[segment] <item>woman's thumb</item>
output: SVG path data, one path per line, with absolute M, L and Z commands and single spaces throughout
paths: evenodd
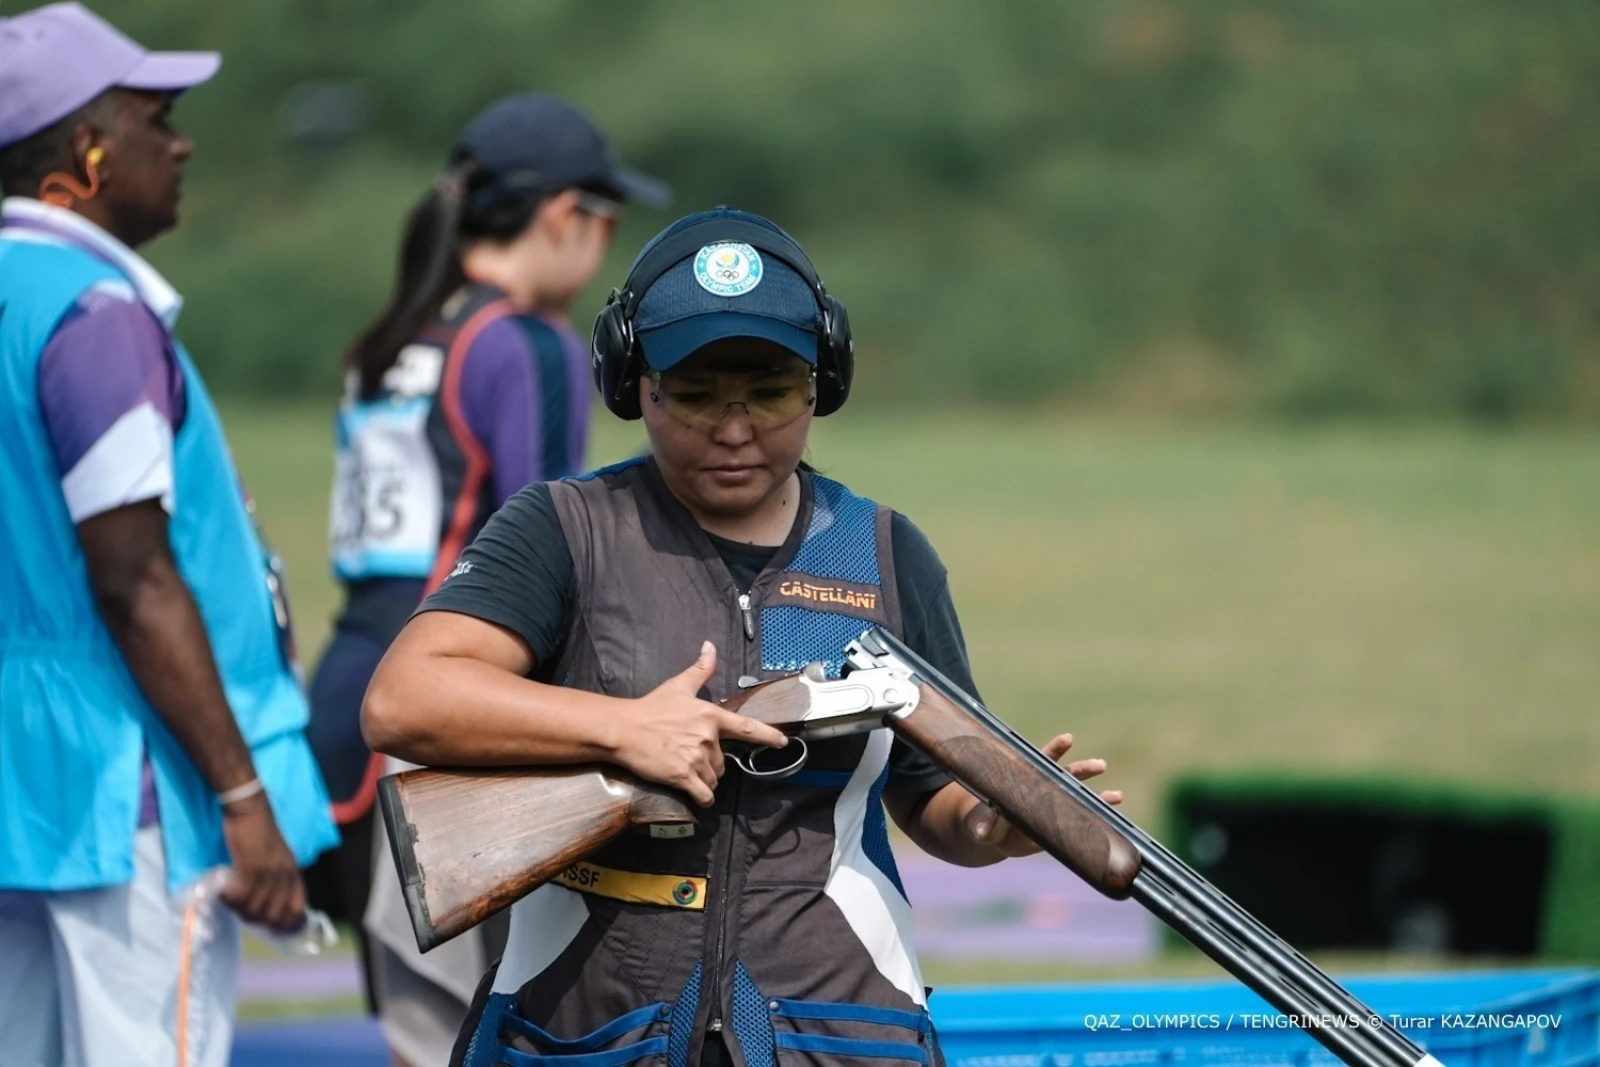
M 715 645 L 708 640 L 703 642 L 697 660 L 678 676 L 688 684 L 691 692 L 697 692 L 715 671 L 717 655 Z
M 997 846 L 1008 836 L 1008 825 L 1001 822 L 998 813 L 989 805 L 980 803 L 968 812 L 968 827 L 973 838 L 980 843 Z

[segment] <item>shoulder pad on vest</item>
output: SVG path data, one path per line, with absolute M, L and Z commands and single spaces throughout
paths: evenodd
M 623 472 L 630 468 L 642 465 L 646 460 L 646 456 L 641 455 L 581 474 L 568 476 L 559 480 L 564 481 L 588 481 Z

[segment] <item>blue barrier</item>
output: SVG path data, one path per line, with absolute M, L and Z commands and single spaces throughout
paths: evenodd
M 1300 1029 L 1246 988 L 1228 980 L 1212 982 L 1155 982 L 1085 986 L 948 988 L 937 991 L 930 1003 L 949 1067 L 1127 1067 L 1174 1064 L 1190 1067 L 1237 1064 L 1307 1067 L 1340 1062 Z M 1595 1067 L 1600 1064 L 1600 971 L 1508 971 L 1352 978 L 1341 980 L 1361 1000 L 1398 1025 L 1447 1067 Z
M 230 1067 L 388 1067 L 391 1061 L 377 1022 L 364 1018 L 242 1026 L 235 1035 Z
M 1314 1067 L 1338 1062 L 1302 1031 L 1283 1028 L 1287 1019 L 1233 980 L 1083 985 L 941 988 L 930 1001 L 948 1067 L 1140 1067 L 1144 1065 Z M 1381 1015 L 1398 1018 L 1406 1032 L 1447 1067 L 1600 1067 L 1600 971 L 1548 970 L 1457 973 L 1342 979 L 1349 989 Z M 366 1019 L 242 1028 L 236 1042 L 232 1067 L 385 1067 L 388 1061 L 377 1026 Z

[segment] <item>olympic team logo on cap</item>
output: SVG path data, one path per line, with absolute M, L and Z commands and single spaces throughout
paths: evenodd
M 712 294 L 724 297 L 735 297 L 750 292 L 760 283 L 764 266 L 754 247 L 744 243 L 717 243 L 702 248 L 694 261 L 694 274 L 699 285 Z

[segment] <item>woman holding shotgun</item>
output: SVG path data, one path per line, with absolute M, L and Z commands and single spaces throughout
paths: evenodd
M 812 419 L 839 410 L 848 396 L 854 362 L 848 317 L 793 239 L 764 218 L 722 208 L 681 219 L 648 244 L 594 326 L 593 370 L 606 407 L 622 419 L 644 419 L 650 454 L 583 477 L 527 487 L 496 514 L 389 650 L 367 693 L 362 722 L 373 747 L 421 765 L 610 764 L 685 792 L 701 807 L 694 836 L 671 839 L 626 834 L 513 906 L 505 956 L 482 982 L 452 1062 L 465 1066 L 628 1065 L 839 1063 L 870 1057 L 938 1062 L 904 896 L 888 843 L 885 811 L 925 852 L 974 867 L 1037 849 L 920 754 L 892 742 L 888 730 L 813 743 L 804 770 L 783 779 L 754 778 L 723 758 L 723 740 L 783 748 L 782 733 L 715 706 L 748 678 L 769 678 L 820 660 L 836 678 L 846 642 L 873 624 L 887 627 L 959 686 L 976 691 L 944 569 L 927 539 L 904 517 L 816 474 L 801 461 Z M 1071 764 L 1080 779 L 1101 773 L 1103 760 Z M 1044 750 L 1059 759 L 1072 743 L 1062 734 Z

